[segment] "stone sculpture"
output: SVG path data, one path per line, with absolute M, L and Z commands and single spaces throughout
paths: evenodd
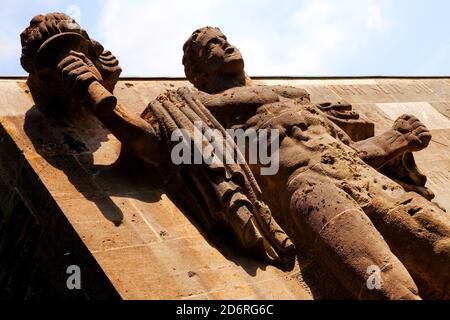
M 294 247 L 289 239 L 312 248 L 317 258 L 355 298 L 420 299 L 419 293 L 432 292 L 430 296 L 445 298 L 450 291 L 450 218 L 445 212 L 424 197 L 433 198 L 424 187 L 424 179 L 413 165 L 397 181 L 407 176 L 420 177 L 408 184 L 419 193 L 408 192 L 399 184 L 375 169 L 394 168 L 408 159 L 413 163 L 412 153 L 426 148 L 431 139 L 430 133 L 418 119 L 409 115 L 401 116 L 389 131 L 377 136 L 367 133 L 359 133 L 368 138 L 355 143 L 355 127 L 370 130 L 345 103 L 312 104 L 306 91 L 298 88 L 278 86 L 254 86 L 244 71 L 244 61 L 238 49 L 230 45 L 220 29 L 208 27 L 195 31 L 185 44 L 183 62 L 187 77 L 199 91 L 183 88 L 175 92 L 166 92 L 148 106 L 140 119 L 131 115 L 119 104 L 107 112 L 94 108 L 93 112 L 122 143 L 124 152 L 129 152 L 161 171 L 180 176 L 193 192 L 192 197 L 201 202 L 194 210 L 205 226 L 222 224 L 232 230 L 243 247 L 251 249 L 270 261 L 277 263 L 290 260 Z M 105 53 L 99 44 L 91 40 L 81 28 L 67 30 L 63 24 L 70 18 L 59 14 L 35 17 L 22 36 L 23 51 L 22 64 L 30 74 L 29 84 L 37 105 L 45 112 L 62 112 L 54 107 L 67 105 L 66 112 L 76 112 L 84 98 L 88 105 L 98 107 L 97 93 L 88 90 L 92 82 L 97 81 L 111 92 L 120 72 L 117 61 L 109 52 Z M 221 130 L 230 128 L 255 129 L 277 129 L 280 133 L 280 170 L 275 176 L 260 175 L 260 165 L 185 166 L 181 169 L 171 164 L 169 134 L 178 127 L 194 131 L 194 121 L 199 121 L 207 127 Z M 43 43 L 53 34 L 75 32 L 91 43 L 82 47 L 82 52 L 71 51 L 65 45 L 65 55 L 56 68 L 39 69 L 35 57 Z M 380 287 L 372 288 L 367 287 L 367 270 L 375 266 L 379 268 L 382 282 Z M 352 120 L 360 126 L 346 126 Z M 57 32 L 45 33 L 50 29 Z
M 421 282 L 433 287 L 442 293 L 448 292 L 450 252 L 449 241 L 450 221 L 448 215 L 436 206 L 417 194 L 405 192 L 399 185 L 374 170 L 408 153 L 424 149 L 432 138 L 427 130 L 414 116 L 404 115 L 398 119 L 391 130 L 381 135 L 354 143 L 345 133 L 330 122 L 321 108 L 310 104 L 308 94 L 302 89 L 274 87 L 253 87 L 245 74 L 243 60 L 238 50 L 229 44 L 219 29 L 208 27 L 195 31 L 184 47 L 184 62 L 187 78 L 201 91 L 197 97 L 226 127 L 239 125 L 256 128 L 278 128 L 284 137 L 281 143 L 280 155 L 281 169 L 276 177 L 257 176 L 266 202 L 271 208 L 279 222 L 293 239 L 298 239 L 314 246 L 315 251 L 347 288 L 357 296 L 364 296 L 365 285 L 359 286 L 364 280 L 359 278 L 371 264 L 380 266 L 386 286 L 380 291 L 367 293 L 393 298 L 416 297 L 417 292 L 407 271 Z M 329 105 L 327 111 L 335 109 L 340 110 L 340 105 Z M 276 190 L 287 190 L 282 195 Z
M 178 169 L 171 162 L 166 142 L 163 138 L 163 124 L 152 123 L 129 115 L 117 102 L 108 91 L 112 91 L 120 72 L 117 61 L 110 53 L 101 55 L 100 45 L 94 41 L 68 16 L 56 13 L 33 18 L 29 27 L 21 35 L 23 49 L 21 61 L 23 66 L 30 74 L 28 84 L 32 90 L 32 94 L 38 107 L 44 112 L 53 114 L 66 113 L 80 105 L 81 97 L 91 109 L 108 128 L 118 128 L 120 132 L 114 132 L 121 141 L 129 141 L 123 144 L 123 148 L 166 173 L 166 177 L 179 174 Z M 271 215 L 270 209 L 261 200 L 261 191 L 247 165 L 223 165 L 219 167 L 208 166 L 182 172 L 192 184 L 188 188 L 198 188 L 199 197 L 194 191 L 190 202 L 191 209 L 205 228 L 209 230 L 219 225 L 233 231 L 242 246 L 257 255 L 273 263 L 286 263 L 295 253 L 293 244 Z M 193 99 L 189 96 L 171 94 L 158 99 L 164 105 L 164 100 L 178 98 L 189 102 Z M 110 81 L 110 86 L 99 86 L 99 81 L 104 82 L 101 70 L 110 80 L 114 75 L 115 81 Z M 104 55 L 111 56 L 112 67 L 104 62 Z M 167 114 L 166 123 L 170 130 L 171 115 Z M 203 205 L 192 207 L 195 203 L 200 201 Z M 211 116 L 204 122 L 210 122 L 215 119 Z M 190 123 L 185 127 L 178 123 L 182 129 L 188 129 Z M 202 111 L 187 110 L 194 114 Z M 46 32 L 53 26 L 54 32 Z M 203 176 L 204 180 L 198 179 L 199 174 Z M 220 129 L 220 124 L 216 123 L 215 127 Z M 172 117 L 180 117 L 175 113 Z M 203 113 L 209 112 L 204 108 Z

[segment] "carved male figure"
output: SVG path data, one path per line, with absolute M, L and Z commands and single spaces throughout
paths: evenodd
M 355 143 L 340 129 L 331 123 L 320 109 L 310 104 L 308 95 L 304 90 L 264 86 L 252 86 L 249 78 L 244 74 L 243 60 L 238 50 L 230 45 L 219 29 L 207 27 L 195 31 L 184 47 L 184 63 L 187 77 L 200 91 L 199 98 L 227 127 L 241 125 L 247 128 L 278 128 L 283 137 L 280 150 L 280 172 L 276 177 L 259 176 L 258 182 L 263 190 L 264 198 L 281 224 L 293 238 L 302 240 L 313 246 L 319 256 L 349 290 L 357 295 L 366 294 L 362 279 L 357 280 L 371 264 L 381 267 L 384 284 L 380 292 L 370 292 L 392 298 L 413 298 L 418 295 L 415 286 L 406 269 L 421 283 L 425 283 L 444 294 L 450 289 L 450 216 L 418 194 L 405 192 L 400 186 L 373 169 L 382 167 L 387 162 L 405 153 L 423 150 L 431 139 L 430 133 L 414 116 L 404 115 L 397 120 L 391 130 L 379 136 Z
M 244 62 L 237 48 L 231 46 L 219 29 L 207 27 L 194 32 L 184 46 L 184 63 L 187 77 L 199 91 L 180 90 L 192 101 L 206 107 L 225 128 L 278 129 L 281 135 L 280 158 L 280 172 L 274 176 L 259 176 L 258 164 L 251 168 L 261 188 L 264 202 L 268 204 L 278 222 L 297 243 L 305 243 L 313 248 L 317 256 L 342 285 L 359 298 L 419 299 L 419 295 L 415 280 L 420 286 L 430 288 L 442 296 L 450 291 L 450 219 L 442 210 L 417 194 L 405 192 L 402 187 L 374 169 L 407 152 L 421 150 L 427 146 L 431 138 L 427 129 L 415 117 L 406 115 L 398 118 L 391 131 L 355 144 L 346 133 L 329 120 L 321 108 L 311 104 L 307 92 L 297 88 L 274 86 L 253 86 L 244 71 Z M 146 162 L 156 166 L 162 166 L 169 161 L 166 142 L 161 138 L 159 124 L 150 106 L 141 117 L 148 121 L 130 115 L 119 104 L 112 114 L 97 116 L 123 144 L 123 148 Z M 93 63 L 82 53 L 73 52 L 59 64 L 58 69 L 67 89 L 79 95 L 91 80 L 102 80 Z M 371 291 L 366 285 L 367 269 L 377 265 L 381 270 L 382 286 Z
M 30 73 L 28 83 L 37 106 L 41 111 L 54 117 L 76 115 L 86 107 L 90 108 L 107 127 L 117 129 L 114 133 L 123 142 L 123 152 L 135 154 L 149 164 L 157 166 L 161 176 L 186 191 L 181 196 L 187 210 L 198 218 L 205 229 L 211 233 L 211 228 L 224 229 L 235 234 L 237 243 L 255 255 L 276 264 L 291 260 L 295 252 L 293 244 L 273 218 L 268 207 L 260 200 L 261 192 L 248 166 L 235 164 L 226 164 L 186 168 L 181 174 L 171 161 L 167 143 L 170 138 L 164 140 L 162 127 L 155 123 L 151 125 L 144 120 L 128 114 L 108 91 L 112 92 L 121 70 L 116 59 L 109 51 L 103 52 L 103 47 L 97 42 L 91 40 L 86 32 L 67 15 L 58 13 L 52 13 L 45 16 L 39 15 L 31 19 L 30 26 L 21 34 L 22 50 L 21 64 Z M 199 192 L 190 192 L 195 188 Z M 191 114 L 197 111 L 189 110 Z M 198 200 L 203 205 L 197 205 Z M 98 83 L 103 82 L 104 87 Z

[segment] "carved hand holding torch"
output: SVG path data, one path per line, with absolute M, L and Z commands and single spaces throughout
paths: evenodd
M 94 74 L 97 73 L 96 80 L 90 73 L 91 80 L 87 81 L 88 85 L 85 98 L 88 103 L 96 114 L 105 116 L 111 113 L 117 105 L 117 99 L 106 89 L 99 82 L 101 76 L 90 61 L 88 57 L 94 55 L 91 42 L 82 37 L 80 34 L 69 32 L 55 35 L 47 40 L 40 46 L 34 59 L 34 65 L 37 70 L 50 69 L 59 71 L 62 81 L 64 81 L 64 75 L 62 71 L 72 63 L 76 63 L 73 57 L 85 63 L 92 69 Z M 67 77 L 77 77 L 80 75 L 70 72 Z

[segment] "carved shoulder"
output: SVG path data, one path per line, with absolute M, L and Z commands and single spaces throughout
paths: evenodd
M 209 94 L 202 92 L 198 92 L 198 97 L 201 101 L 213 114 L 217 118 L 225 125 L 231 126 L 237 122 L 241 122 L 255 114 L 256 111 L 260 106 L 278 102 L 285 99 L 295 100 L 305 104 L 310 102 L 308 93 L 303 89 L 286 86 L 272 86 L 259 85 L 255 86 L 236 87 L 217 94 Z
M 212 94 L 200 93 L 199 97 L 205 106 L 211 110 L 218 108 L 237 106 L 244 108 L 247 106 L 258 106 L 279 101 L 279 95 L 267 87 L 257 86 L 253 87 L 236 87 L 217 94 Z
M 300 102 L 310 103 L 310 95 L 305 89 L 296 87 L 279 85 L 275 85 L 277 86 L 267 86 L 267 88 L 269 88 L 275 93 L 281 97 L 299 101 Z

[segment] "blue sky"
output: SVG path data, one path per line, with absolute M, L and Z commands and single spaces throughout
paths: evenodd
M 247 73 L 251 76 L 303 76 L 444 75 L 450 75 L 450 18 L 450 1 L 446 0 L 245 0 L 238 1 L 220 0 L 103 0 L 88 0 L 76 1 L 56 0 L 12 1 L 0 0 L 0 75 L 25 75 L 19 63 L 20 51 L 19 35 L 34 14 L 58 11 L 69 13 L 88 31 L 91 37 L 99 41 L 120 59 L 124 76 L 183 76 L 182 57 L 182 45 L 193 30 L 206 25 L 218 26 L 241 51 L 245 59 Z

